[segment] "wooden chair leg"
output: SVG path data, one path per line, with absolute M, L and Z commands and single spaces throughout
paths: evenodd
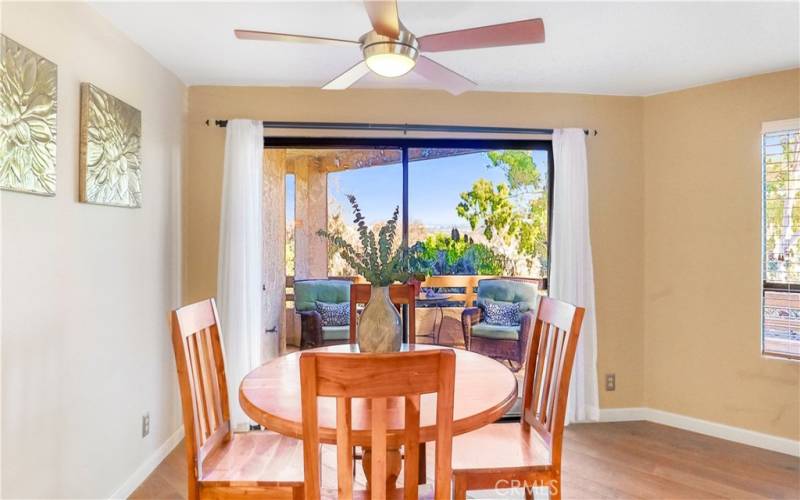
M 454 491 L 453 496 L 454 500 L 466 500 L 467 486 L 466 476 L 460 475 L 456 475 L 454 478 Z

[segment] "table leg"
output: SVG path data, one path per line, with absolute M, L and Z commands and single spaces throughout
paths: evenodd
M 402 461 L 400 448 L 387 448 L 387 470 L 386 474 L 387 490 L 397 489 L 397 482 L 401 469 Z M 371 462 L 372 454 L 370 448 L 364 446 L 363 451 L 362 467 L 367 479 L 367 488 L 370 489 L 371 475 Z

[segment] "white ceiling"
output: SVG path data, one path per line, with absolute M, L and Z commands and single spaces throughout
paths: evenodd
M 500 2 L 480 1 L 441 2 L 398 0 L 400 16 L 408 29 L 419 35 L 535 17 L 544 18 L 547 40 L 545 44 L 430 54 L 431 58 L 479 83 L 478 90 L 500 91 L 565 92 L 622 95 L 648 95 L 724 80 L 800 66 L 800 2 L 626 3 L 596 2 Z M 318 2 L 297 1 L 293 2 L 98 2 L 92 6 L 189 85 L 246 85 L 319 87 L 361 59 L 358 47 L 247 41 L 235 40 L 232 30 L 239 28 L 354 39 L 371 29 L 361 2 L 336 1 Z M 425 87 L 427 82 L 413 75 L 390 80 L 371 75 L 356 87 Z

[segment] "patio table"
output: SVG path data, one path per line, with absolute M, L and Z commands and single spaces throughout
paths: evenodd
M 433 325 L 430 333 L 417 333 L 416 337 L 428 337 L 432 338 L 434 344 L 440 345 L 439 342 L 441 330 L 444 318 L 444 312 L 443 308 L 449 301 L 449 296 L 445 294 L 437 294 L 428 295 L 424 294 L 420 294 L 416 299 L 417 306 L 436 308 Z M 436 316 L 439 316 L 438 323 Z
M 512 407 L 517 398 L 517 380 L 509 369 L 497 361 L 476 353 L 455 349 L 456 359 L 454 395 L 453 434 L 458 435 L 472 431 L 498 420 Z M 267 429 L 302 440 L 302 420 L 299 359 L 301 352 L 295 352 L 277 358 L 251 371 L 242 381 L 239 393 L 240 404 L 248 416 Z M 387 482 L 389 487 L 394 487 L 401 468 L 400 450 L 403 440 L 403 398 L 392 398 L 387 403 L 387 446 L 395 458 L 388 460 Z M 371 436 L 369 428 L 370 412 L 366 399 L 352 399 L 352 444 L 365 448 L 365 458 L 362 463 L 367 464 Z M 336 444 L 336 403 L 334 398 L 320 397 L 318 405 L 319 435 L 321 443 Z M 434 393 L 421 396 L 420 411 L 420 442 L 434 441 L 436 436 L 436 397 Z M 354 344 L 318 347 L 312 352 L 358 352 L 358 346 Z M 417 344 L 403 344 L 403 351 L 441 349 L 446 347 Z

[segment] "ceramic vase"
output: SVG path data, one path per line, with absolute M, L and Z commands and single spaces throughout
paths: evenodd
M 386 287 L 372 287 L 370 299 L 360 317 L 357 329 L 357 341 L 361 352 L 395 352 L 400 350 L 403 330 L 402 325 L 402 320 L 396 308 L 390 299 L 388 286 Z

